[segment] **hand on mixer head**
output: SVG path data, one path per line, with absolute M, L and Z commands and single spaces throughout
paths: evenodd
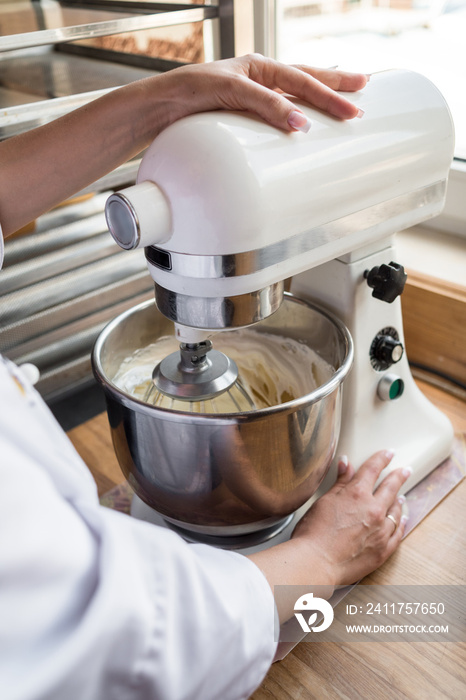
M 162 78 L 178 78 L 178 87 L 181 97 L 185 92 L 185 99 L 172 105 L 170 122 L 193 113 L 222 109 L 254 112 L 273 125 L 286 130 L 299 130 L 308 131 L 310 126 L 307 119 L 283 93 L 288 93 L 340 119 L 350 119 L 362 115 L 358 107 L 334 91 L 352 92 L 362 89 L 368 81 L 368 76 L 330 69 L 314 68 L 306 66 L 289 66 L 256 54 L 201 65 L 189 66 L 180 70 L 165 74 Z
M 128 84 L 54 121 L 2 142 L 0 146 L 0 206 L 3 235 L 9 235 L 145 149 L 161 131 L 177 120 L 188 115 L 213 110 L 241 110 L 254 112 L 273 125 L 289 131 L 309 128 L 308 119 L 281 92 L 286 92 L 341 119 L 349 119 L 358 116 L 359 109 L 334 90 L 355 91 L 363 88 L 367 81 L 366 75 L 345 73 L 341 71 L 288 66 L 257 54 L 210 63 L 186 66 Z

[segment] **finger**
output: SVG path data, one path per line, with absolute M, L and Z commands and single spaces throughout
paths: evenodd
M 287 131 L 298 130 L 306 132 L 310 129 L 311 125 L 310 121 L 295 104 L 281 94 L 254 82 L 250 81 L 244 85 L 236 108 L 256 113 L 259 116 L 272 125 Z
M 371 492 L 373 491 L 376 483 L 381 473 L 388 465 L 394 456 L 394 452 L 391 450 L 382 450 L 373 455 L 360 467 L 353 480 L 354 483 L 364 488 L 369 488 Z
M 385 523 L 385 528 L 387 532 L 387 538 L 392 537 L 395 533 L 400 525 L 402 512 L 402 505 L 399 499 L 395 499 L 395 500 L 390 507 L 387 512 Z
M 252 80 L 272 90 L 278 88 L 297 97 L 322 110 L 342 119 L 350 119 L 358 116 L 360 111 L 357 106 L 316 78 L 308 71 L 267 59 L 256 61 L 254 56 L 249 65 L 249 74 Z
M 287 73 L 286 78 L 279 73 L 277 76 L 277 83 L 280 88 L 307 102 L 311 105 L 331 115 L 345 120 L 354 118 L 361 114 L 358 107 L 343 96 L 315 78 L 311 75 L 296 68 L 295 74 Z
M 388 541 L 386 550 L 387 558 L 396 550 L 400 543 L 404 535 L 407 518 L 404 514 L 401 518 L 399 525 Z
M 311 75 L 318 80 L 326 85 L 333 90 L 351 92 L 358 91 L 364 88 L 369 80 L 369 76 L 361 73 L 353 73 L 332 69 L 315 68 L 304 65 L 295 65 L 295 67 Z
M 354 467 L 350 464 L 347 455 L 342 455 L 344 456 L 339 457 L 337 463 L 337 478 L 335 484 L 333 488 L 337 491 L 340 491 L 346 484 L 350 482 L 353 477 L 355 472 Z
M 401 487 L 406 481 L 412 473 L 412 469 L 409 467 L 395 469 L 383 479 L 377 488 L 374 493 L 375 498 L 382 504 L 388 508 L 395 498 Z

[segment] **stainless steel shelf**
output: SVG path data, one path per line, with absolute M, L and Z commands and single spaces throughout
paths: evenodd
M 16 355 L 20 356 L 25 345 L 34 339 L 40 339 L 46 334 L 60 328 L 68 327 L 72 323 L 92 315 L 99 309 L 111 308 L 125 300 L 135 300 L 139 295 L 144 294 L 146 298 L 153 298 L 153 285 L 146 269 L 142 270 L 122 279 L 86 293 L 74 297 L 70 300 L 52 306 L 39 312 L 13 322 L 0 328 L 0 347 L 2 352 L 8 354 L 11 348 L 15 348 Z
M 33 49 L 13 56 L 0 62 L 0 68 L 2 87 L 0 91 L 0 140 L 17 134 L 29 129 L 43 124 L 81 106 L 115 88 L 139 79 L 156 75 L 158 71 L 74 55 L 53 50 Z
M 5 88 L 34 95 L 46 99 L 66 97 L 120 86 L 159 73 L 155 70 L 105 61 L 60 51 L 37 49 L 24 52 L 22 56 L 16 55 L 9 60 L 0 61 L 0 75 L 1 85 Z
M 12 33 L 6 36 L 0 36 L 0 52 L 6 52 L 34 47 L 60 44 L 85 39 L 177 25 L 200 22 L 218 17 L 219 12 L 217 6 L 195 6 L 185 5 L 186 9 L 172 11 L 170 3 L 162 9 L 162 3 L 137 3 L 138 6 L 144 5 L 144 9 L 136 9 L 135 4 L 121 0 L 111 12 L 112 4 L 108 3 L 109 10 L 95 10 L 88 6 L 81 10 L 78 6 L 54 3 L 60 8 L 64 26 L 56 28 L 38 27 L 35 31 Z M 107 3 L 100 3 L 99 8 L 107 7 Z M 47 25 L 45 20 L 37 24 Z
M 103 193 L 86 200 L 69 204 L 39 218 L 36 223 L 35 232 L 5 241 L 5 268 L 0 279 L 0 351 L 19 363 L 30 361 L 37 364 L 42 374 L 39 390 L 45 395 L 56 392 L 64 392 L 77 383 L 91 380 L 90 351 L 97 336 L 108 321 L 140 300 L 153 298 L 153 282 L 147 272 L 143 251 L 124 252 L 117 247 L 107 230 L 103 209 L 108 193 Z

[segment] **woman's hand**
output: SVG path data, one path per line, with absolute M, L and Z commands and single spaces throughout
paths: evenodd
M 336 70 L 286 65 L 257 54 L 241 57 L 205 64 L 182 67 L 158 77 L 160 88 L 163 81 L 164 89 L 169 91 L 172 84 L 172 100 L 169 108 L 170 122 L 192 113 L 219 109 L 247 111 L 254 112 L 270 123 L 285 130 L 308 130 L 310 125 L 305 115 L 282 93 L 287 93 L 338 118 L 349 119 L 362 115 L 358 107 L 335 91 L 353 92 L 361 89 L 367 84 L 367 75 L 348 73 Z
M 374 492 L 375 485 L 383 469 L 388 466 L 393 456 L 390 451 L 380 451 L 364 463 L 356 474 L 351 466 L 344 460 L 339 461 L 339 476 L 331 490 L 316 502 L 296 527 L 292 538 L 302 542 L 307 541 L 314 556 L 318 557 L 332 586 L 345 585 L 354 583 L 380 566 L 395 551 L 403 536 L 405 520 L 402 516 L 402 504 L 405 497 L 397 497 L 398 492 L 411 473 L 409 469 L 397 469 L 384 478 Z
M 273 125 L 289 131 L 300 129 L 306 131 L 310 126 L 306 116 L 281 93 L 286 92 L 339 118 L 346 119 L 358 116 L 359 109 L 334 90 L 353 91 L 364 87 L 368 78 L 361 74 L 347 74 L 339 71 L 287 66 L 259 55 L 253 55 L 205 64 L 187 66 L 135 82 L 113 91 L 50 123 L 0 143 L 0 212 L 3 234 L 8 235 L 92 183 L 143 150 L 163 129 L 182 117 L 199 112 L 221 109 L 254 112 Z
M 375 485 L 382 471 L 391 461 L 393 454 L 387 451 L 382 451 L 375 454 L 362 465 L 356 474 L 346 460 L 339 460 L 339 477 L 334 486 L 316 502 L 298 524 L 289 541 L 250 555 L 250 559 L 262 570 L 273 592 L 275 586 L 289 586 L 289 596 L 282 592 L 276 600 L 280 622 L 291 618 L 296 597 L 293 586 L 301 586 L 317 588 L 324 587 L 323 595 L 330 596 L 335 587 L 353 584 L 380 566 L 393 553 L 400 542 L 404 532 L 405 520 L 401 514 L 403 498 L 397 496 L 399 490 L 410 474 L 410 469 L 397 469 L 384 478 L 374 492 Z

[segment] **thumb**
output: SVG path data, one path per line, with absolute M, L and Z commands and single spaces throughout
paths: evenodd
M 337 466 L 338 472 L 337 479 L 335 483 L 334 487 L 338 492 L 344 486 L 349 483 L 354 475 L 354 469 L 350 463 L 346 455 L 343 455 L 338 458 Z

